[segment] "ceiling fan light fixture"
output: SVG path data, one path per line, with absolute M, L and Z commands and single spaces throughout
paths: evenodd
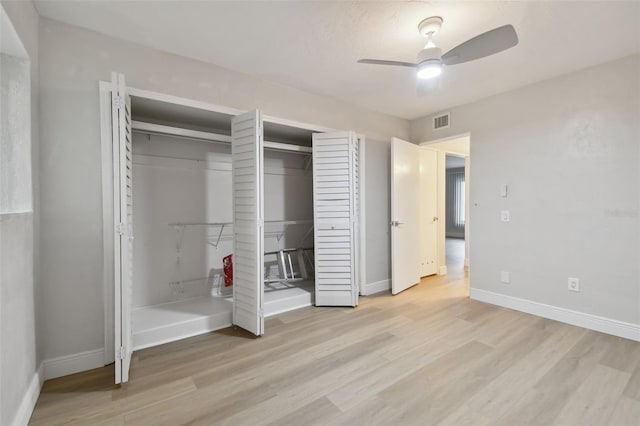
M 426 61 L 420 64 L 418 68 L 417 75 L 418 79 L 428 79 L 436 77 L 442 73 L 442 63 L 438 60 L 433 60 L 431 61 Z

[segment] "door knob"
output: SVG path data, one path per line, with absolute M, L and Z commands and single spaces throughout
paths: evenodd
M 433 219 L 434 222 L 438 221 L 440 219 L 438 217 L 434 216 Z

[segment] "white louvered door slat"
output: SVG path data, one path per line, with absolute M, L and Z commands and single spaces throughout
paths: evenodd
M 113 79 L 112 102 L 114 178 L 114 267 L 115 289 L 114 293 L 115 321 L 115 383 L 126 383 L 129 379 L 129 371 L 133 349 L 133 335 L 131 322 L 133 290 L 133 244 L 132 149 L 131 108 L 130 98 L 127 92 L 124 76 L 120 74 L 114 74 Z
M 357 138 L 353 132 L 337 132 L 333 133 L 317 133 L 313 135 L 314 226 L 315 288 L 315 302 L 317 306 L 357 306 L 358 300 L 357 230 L 358 226 L 357 195 Z
M 264 198 L 263 172 L 263 133 L 261 113 L 256 110 L 232 118 L 232 169 L 234 245 L 233 268 L 234 272 L 233 324 L 259 336 L 264 334 L 263 293 L 264 243 L 263 227 Z

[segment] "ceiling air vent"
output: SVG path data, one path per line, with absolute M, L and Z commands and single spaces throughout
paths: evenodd
M 446 113 L 433 117 L 433 129 L 436 130 L 450 127 L 450 113 Z

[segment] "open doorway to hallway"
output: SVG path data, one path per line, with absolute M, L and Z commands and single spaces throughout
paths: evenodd
M 470 137 L 468 134 L 450 138 L 422 143 L 421 180 L 421 226 L 422 241 L 421 250 L 423 259 L 428 259 L 426 254 L 435 250 L 437 262 L 436 273 L 433 268 L 429 272 L 433 274 L 464 276 L 469 262 L 469 201 L 470 185 Z
M 457 155 L 447 154 L 445 162 L 446 167 L 445 176 L 445 236 L 446 240 L 445 247 L 445 256 L 448 273 L 459 272 L 464 270 L 465 262 L 465 242 L 466 212 L 465 157 Z

